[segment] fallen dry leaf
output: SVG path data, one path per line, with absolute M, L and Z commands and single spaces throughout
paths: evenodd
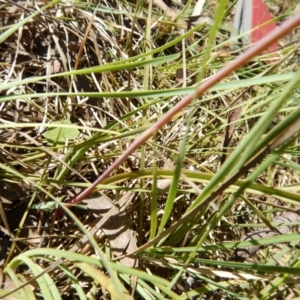
M 158 179 L 157 182 L 156 186 L 159 191 L 167 191 L 171 184 L 171 179 Z
M 131 201 L 134 195 L 132 192 L 128 192 L 119 200 L 118 204 L 120 208 L 114 205 L 112 201 L 107 197 L 98 193 L 94 193 L 92 197 L 87 199 L 83 201 L 87 206 L 93 213 L 95 215 L 101 216 L 101 228 L 109 241 L 112 248 L 113 252 L 116 257 L 135 251 L 137 249 L 137 245 L 133 230 L 130 229 L 130 219 L 126 213 L 126 209 L 128 205 Z M 124 257 L 119 261 L 124 265 L 130 267 L 137 267 L 138 263 L 136 259 L 133 259 L 129 257 Z
M 274 229 L 266 228 L 249 233 L 241 240 L 245 241 L 250 240 L 254 240 L 269 237 L 287 234 L 292 233 L 295 226 L 285 225 L 287 226 L 277 226 L 276 225 Z M 263 246 L 257 245 L 252 246 L 243 248 L 238 248 L 232 256 L 231 260 L 238 261 L 243 261 L 255 254 Z M 300 217 L 298 214 L 290 212 L 285 212 L 278 216 L 275 216 L 272 220 L 273 223 L 285 224 L 291 222 L 300 222 Z M 278 247 L 281 245 L 277 245 Z
M 60 61 L 56 59 L 53 60 L 49 63 L 51 64 L 50 67 L 50 74 L 58 73 L 62 71 L 63 69 L 62 70 L 62 65 Z

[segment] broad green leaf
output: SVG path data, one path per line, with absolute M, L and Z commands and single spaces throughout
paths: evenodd
M 50 142 L 56 142 L 62 144 L 64 144 L 66 140 L 72 140 L 76 139 L 79 135 L 79 133 L 78 129 L 73 126 L 71 126 L 67 128 L 52 128 L 48 130 L 44 133 L 45 138 Z M 53 122 L 53 124 L 57 124 L 72 125 L 72 123 L 68 120 L 63 120 L 61 121 Z

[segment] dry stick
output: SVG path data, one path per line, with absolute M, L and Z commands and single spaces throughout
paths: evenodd
M 136 139 L 132 143 L 124 152 L 109 168 L 104 171 L 92 185 L 77 195 L 71 198 L 68 202 L 74 204 L 80 202 L 93 192 L 96 187 L 105 179 L 109 177 L 112 172 L 118 167 L 138 148 L 143 144 L 160 129 L 171 120 L 174 116 L 188 105 L 195 99 L 201 96 L 210 88 L 237 69 L 242 66 L 248 61 L 260 53 L 274 42 L 287 34 L 294 28 L 300 25 L 300 14 L 297 14 L 285 22 L 279 27 L 257 43 L 230 63 L 216 74 L 211 77 L 204 82 L 200 86 L 196 91 L 185 97 L 159 120 L 147 129 Z
M 85 45 L 88 38 L 88 36 L 91 30 L 91 28 L 93 24 L 94 19 L 98 6 L 98 4 L 92 16 L 85 32 L 85 34 L 81 43 L 80 48 L 78 52 L 77 58 L 75 63 L 74 70 L 77 70 L 80 64 L 80 63 L 82 56 L 84 48 Z

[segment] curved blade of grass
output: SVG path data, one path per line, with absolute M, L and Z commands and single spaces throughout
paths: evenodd
M 9 167 L 4 165 L 0 163 L 0 168 L 7 170 L 11 173 L 16 175 L 21 178 L 26 182 L 30 183 L 49 197 L 57 203 L 70 217 L 75 222 L 78 227 L 88 238 L 90 242 L 98 253 L 104 266 L 108 272 L 115 285 L 116 289 L 116 291 L 119 295 L 121 297 L 123 286 L 116 276 L 111 268 L 111 264 L 107 259 L 101 250 L 98 244 L 95 240 L 76 216 L 69 209 L 43 188 L 37 184 L 29 178 L 14 170 Z
M 176 59 L 180 56 L 178 54 L 169 55 L 157 58 L 147 59 L 149 60 L 136 61 L 125 63 L 125 61 L 118 61 L 118 64 L 114 63 L 88 68 L 83 68 L 79 70 L 75 70 L 67 72 L 56 74 L 47 75 L 38 77 L 31 77 L 18 81 L 11 82 L 0 85 L 0 91 L 6 90 L 17 85 L 25 85 L 29 83 L 32 83 L 36 81 L 40 81 L 63 76 L 70 76 L 87 74 L 94 73 L 100 73 L 109 71 L 113 72 L 114 71 L 126 70 L 149 65 L 155 65 L 162 64 Z
M 42 258 L 46 256 L 61 258 L 68 259 L 66 260 L 77 262 L 85 262 L 97 266 L 101 268 L 104 266 L 103 262 L 97 258 L 76 253 L 73 252 L 47 248 L 37 248 L 39 249 L 28 250 L 22 254 L 30 257 Z M 165 286 L 169 284 L 167 280 L 154 275 L 151 275 L 137 269 L 130 268 L 119 264 L 110 262 L 111 267 L 117 272 L 135 276 L 143 279 L 153 283 L 154 284 L 161 284 Z M 11 262 L 9 266 L 13 263 Z
M 74 265 L 81 269 L 81 270 L 92 278 L 100 285 L 106 290 L 108 291 L 112 298 L 113 299 L 120 299 L 119 294 L 115 292 L 115 287 L 112 282 L 110 278 L 106 277 L 103 273 L 92 266 L 91 265 L 84 262 L 74 262 Z M 122 297 L 121 299 L 130 300 L 128 299 L 133 299 L 127 291 L 123 287 L 122 293 Z
M 300 195 L 288 191 L 284 189 L 276 188 L 255 183 L 251 183 L 247 188 L 247 192 L 252 193 L 258 195 L 271 195 L 283 201 L 297 205 L 299 205 L 300 201 Z M 152 178 L 153 170 L 146 170 L 144 171 L 139 171 L 127 173 L 119 174 L 111 177 L 105 180 L 102 185 L 98 186 L 102 189 L 109 188 L 109 185 L 123 182 L 129 179 Z M 183 171 L 184 175 L 191 180 L 195 182 L 202 183 L 206 183 L 210 181 L 213 175 L 199 172 L 195 171 Z M 40 181 L 40 178 L 28 177 L 24 177 L 19 173 L 13 172 L 16 171 L 9 168 L 9 167 L 0 165 L 1 168 L 9 173 L 14 174 L 17 178 L 21 178 L 25 180 L 29 180 L 33 185 L 35 181 Z M 87 187 L 87 184 L 83 183 L 79 183 L 77 184 L 73 182 L 63 181 L 59 181 L 48 178 L 46 182 L 52 183 L 68 185 L 73 185 L 81 187 Z M 157 175 L 164 178 L 172 178 L 173 174 L 171 170 L 157 170 Z M 227 192 L 233 192 L 243 184 L 243 181 L 235 181 L 230 188 L 226 189 Z M 55 201 L 52 195 L 47 195 L 54 201 Z M 41 190 L 42 192 L 46 192 L 45 190 Z M 115 189 L 115 186 L 111 187 Z
M 133 91 L 111 92 L 67 92 L 49 93 L 27 94 L 22 95 L 22 100 L 47 97 L 69 96 L 72 97 L 78 96 L 80 97 L 103 98 L 155 98 L 160 97 L 183 96 L 187 95 L 195 91 L 195 87 L 187 87 L 183 88 L 175 88 L 167 89 L 147 90 Z M 270 75 L 266 76 L 257 78 L 243 79 L 237 81 L 233 81 L 221 83 L 219 83 L 210 88 L 209 91 L 225 91 L 229 92 L 233 90 L 251 86 L 267 84 L 284 81 L 288 81 L 295 77 L 295 72 L 291 72 L 293 73 Z M 20 95 L 11 94 L 13 95 L 0 96 L 0 102 L 10 101 L 19 99 Z M 26 83 L 19 81 L 14 81 L 15 85 L 22 85 Z M 42 80 L 38 76 L 33 82 L 37 80 Z M 140 110 L 144 108 L 143 106 L 137 109 Z
M 5 270 L 4 268 L 4 273 L 8 274 L 10 278 L 13 282 L 17 288 L 23 285 L 22 284 L 22 283 L 12 268 L 6 266 Z M 14 293 L 17 293 L 16 296 L 20 296 L 23 297 L 18 299 L 30 300 L 30 294 L 27 294 L 25 287 L 23 287 L 21 288 L 17 292 L 9 291 L 9 293 L 6 289 L 3 296 L 3 292 L 2 295 L 3 299 L 5 299 L 6 295 L 9 294 L 14 295 Z
M 35 249 L 24 252 L 23 255 L 29 257 L 33 257 L 41 259 L 44 259 L 45 256 L 48 256 L 67 259 L 75 264 L 80 262 L 97 266 L 102 267 L 101 260 L 91 257 L 76 253 L 56 249 L 44 248 L 38 248 L 40 249 Z M 136 276 L 137 278 L 141 278 L 151 283 L 161 287 L 167 287 L 169 283 L 164 279 L 154 275 L 148 274 L 142 271 L 135 269 L 126 267 L 122 265 L 114 263 L 111 263 L 111 267 L 116 271 L 120 273 Z M 8 264 L 17 267 L 18 263 L 16 259 Z M 166 290 L 166 294 L 173 296 L 174 292 Z M 113 286 L 115 287 L 115 283 L 112 281 Z
M 51 277 L 48 273 L 46 273 L 42 276 L 37 278 L 36 280 L 38 283 L 41 289 L 44 299 L 53 299 L 57 300 L 62 299 L 60 293 Z M 43 268 L 38 265 L 32 261 L 32 260 L 25 256 L 22 256 L 22 254 L 18 256 L 19 260 L 25 263 L 33 273 L 36 277 L 37 276 L 42 272 L 43 272 Z M 48 290 L 51 294 L 52 298 L 48 297 Z
M 78 279 L 72 272 L 66 264 L 62 263 L 61 262 L 58 266 L 62 271 L 64 275 L 66 275 L 72 283 L 72 284 L 77 292 L 79 299 L 85 300 L 87 299 L 85 294 L 81 286 L 80 285 L 80 281 L 79 283 Z M 41 256 L 43 257 L 39 257 L 40 260 L 44 260 L 49 262 L 50 263 L 54 264 L 57 260 L 55 259 L 49 258 L 51 257 Z M 38 258 L 38 257 L 36 255 L 36 258 Z M 44 271 L 45 273 L 45 270 Z
M 26 296 L 31 300 L 35 300 L 36 298 L 33 291 L 31 286 L 29 285 L 27 285 L 27 280 L 26 280 L 25 276 L 19 273 L 18 272 L 17 277 L 21 280 L 19 281 L 23 284 L 26 284 L 24 287 L 24 288 L 26 292 Z
M 290 192 L 284 189 L 277 188 L 269 186 L 253 183 L 252 183 L 247 187 L 247 192 L 252 193 L 256 195 L 271 195 L 279 199 L 288 203 L 292 203 L 299 206 L 300 200 L 300 194 Z M 98 186 L 98 188 L 103 189 L 110 189 L 109 185 L 121 183 L 130 179 L 132 180 L 136 179 L 145 178 L 152 178 L 153 170 L 149 170 L 132 172 L 128 173 L 124 173 L 112 176 L 102 182 L 104 183 Z M 195 182 L 205 184 L 210 181 L 213 175 L 199 172 L 195 171 L 188 171 L 184 170 L 183 173 L 187 178 Z M 68 181 L 59 181 L 48 178 L 46 182 L 52 183 L 68 185 L 73 185 L 81 187 L 86 187 L 89 186 L 85 183 L 76 183 Z M 157 169 L 157 176 L 164 178 L 168 178 L 172 179 L 173 171 L 169 170 L 165 170 Z M 243 181 L 236 181 L 224 191 L 229 192 L 233 192 L 240 187 L 243 183 Z M 39 181 L 41 179 L 39 178 L 28 177 L 31 180 Z M 112 186 L 112 188 L 116 189 L 116 186 Z
M 47 273 L 42 276 L 37 278 L 36 280 L 39 285 L 42 294 L 45 300 L 46 299 L 61 299 L 60 295 L 55 285 L 50 276 Z M 34 275 L 34 276 L 38 276 L 43 270 L 40 266 L 36 265 L 32 260 L 22 254 L 21 254 L 16 258 L 14 258 L 10 264 L 10 266 L 14 266 L 15 268 L 20 265 L 20 264 L 25 263 Z M 58 298 L 53 298 L 54 296 Z M 6 270 L 5 268 L 4 271 Z
M 62 263 L 57 266 L 62 270 L 63 274 L 67 276 L 72 283 L 72 285 L 75 289 L 80 300 L 87 300 L 87 298 L 83 289 L 80 284 L 80 282 L 78 279 L 72 272 L 67 265 L 66 265 Z M 54 260 L 48 259 L 53 263 L 54 262 L 56 261 Z M 45 259 L 45 257 L 41 258 L 44 259 Z

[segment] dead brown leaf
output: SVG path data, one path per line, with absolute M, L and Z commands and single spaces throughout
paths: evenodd
M 131 201 L 134 195 L 132 192 L 127 192 L 118 202 L 119 208 L 107 197 L 98 193 L 94 193 L 92 197 L 87 199 L 83 201 L 87 206 L 93 213 L 95 215 L 101 216 L 101 228 L 105 234 L 112 248 L 113 252 L 116 257 L 130 253 L 137 249 L 137 245 L 133 230 L 130 227 L 130 219 L 126 213 L 126 209 L 128 205 Z M 129 257 L 124 257 L 119 261 L 124 265 L 130 267 L 137 267 L 138 263 L 136 260 Z
M 292 233 L 295 226 L 286 225 L 284 226 L 278 226 L 274 225 L 274 229 L 266 228 L 252 232 L 246 235 L 243 239 L 243 241 L 249 240 L 253 240 L 270 237 Z M 254 245 L 249 247 L 243 248 L 238 248 L 233 255 L 231 259 L 237 261 L 243 261 L 255 254 L 262 247 L 259 245 Z M 273 223 L 283 224 L 291 222 L 300 222 L 300 217 L 298 214 L 291 212 L 285 212 L 278 216 L 275 216 L 272 220 Z M 280 244 L 275 245 L 280 249 Z
M 49 63 L 51 63 L 50 67 L 50 71 L 49 73 L 51 74 L 58 73 L 62 71 L 62 66 L 61 62 L 57 59 L 54 59 L 54 60 Z

